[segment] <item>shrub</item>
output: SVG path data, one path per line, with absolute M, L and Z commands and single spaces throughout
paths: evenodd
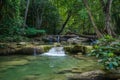
M 30 39 L 26 37 L 18 35 L 13 35 L 9 36 L 3 35 L 4 36 L 0 36 L 0 42 L 15 42 L 26 41 L 30 41 Z
M 38 30 L 34 28 L 28 28 L 25 30 L 25 34 L 28 36 L 29 36 L 42 35 L 46 33 L 46 31 L 44 30 Z
M 120 51 L 120 41 L 116 39 L 111 37 L 111 36 L 108 35 L 100 39 L 96 45 L 94 45 L 94 49 L 92 51 L 91 55 L 96 56 L 98 59 L 99 57 L 99 62 L 103 64 L 105 67 L 105 69 L 109 70 L 112 69 L 118 69 L 116 68 L 120 66 L 120 55 L 119 57 L 120 53 L 119 55 Z

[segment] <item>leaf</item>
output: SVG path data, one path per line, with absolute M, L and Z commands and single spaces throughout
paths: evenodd
M 99 54 L 97 54 L 96 56 L 98 59 L 99 55 Z
M 116 62 L 112 62 L 112 63 L 114 66 L 118 66 L 118 63 Z
M 109 69 L 113 69 L 113 65 L 110 61 L 109 65 Z
M 110 52 L 112 53 L 108 53 L 109 58 L 110 57 L 113 57 L 114 55 L 114 53 Z

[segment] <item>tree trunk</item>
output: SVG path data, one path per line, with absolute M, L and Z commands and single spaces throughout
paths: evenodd
M 106 31 L 106 33 L 112 36 L 115 36 L 115 33 L 112 27 L 111 18 L 111 8 L 113 0 L 107 0 L 106 4 L 104 1 L 104 0 L 99 0 L 102 6 L 103 12 L 105 16 L 105 27 L 104 31 Z
M 37 9 L 36 14 L 36 28 L 39 29 L 40 20 L 39 13 L 39 9 Z
M 44 6 L 42 7 L 41 14 L 40 14 L 40 11 L 39 8 L 37 9 L 36 15 L 38 15 L 36 16 L 36 28 L 40 29 L 43 21 L 44 9 L 45 9 Z M 38 6 L 39 7 L 39 6 Z
M 3 3 L 2 2 L 4 1 L 0 0 L 0 11 L 2 9 L 2 5 Z
M 95 32 L 96 33 L 98 38 L 102 37 L 102 35 L 98 29 L 94 21 L 94 19 L 91 12 L 89 7 L 88 4 L 87 0 L 83 0 L 83 2 L 87 10 L 89 16 L 92 24 L 94 28 Z
M 63 24 L 61 30 L 57 33 L 60 34 L 61 34 L 69 20 L 71 16 L 71 10 L 70 12 L 69 10 L 68 15 L 64 23 Z
M 1 12 L 3 4 L 3 0 L 0 0 L 0 12 Z M 0 14 L 0 22 L 2 18 L 2 14 Z
M 27 0 L 27 4 L 25 12 L 24 23 L 24 25 L 22 26 L 26 27 L 26 24 L 28 13 L 30 2 L 30 0 Z

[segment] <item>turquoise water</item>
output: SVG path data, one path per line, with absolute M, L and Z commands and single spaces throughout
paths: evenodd
M 79 60 L 69 56 L 60 57 L 56 57 L 40 56 L 11 56 L 9 57 L 0 57 L 0 80 L 67 80 L 67 75 L 69 74 L 58 74 L 58 72 L 63 70 L 77 68 L 75 67 L 81 68 L 78 70 L 88 69 L 88 67 L 96 66 L 94 65 L 97 63 L 92 60 L 83 59 Z M 16 61 L 15 63 L 13 62 Z

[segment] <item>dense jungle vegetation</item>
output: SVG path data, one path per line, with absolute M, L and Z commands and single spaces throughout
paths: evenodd
M 93 50 L 92 55 L 94 55 L 99 58 L 104 65 L 107 66 L 106 69 L 110 69 L 117 68 L 120 64 L 120 59 L 119 55 L 120 47 L 120 43 L 119 39 L 120 35 L 120 8 L 120 0 L 0 0 L 0 42 L 10 42 L 23 41 L 27 41 L 31 40 L 29 38 L 40 35 L 48 34 L 55 35 L 65 34 L 69 32 L 74 33 L 80 35 L 91 35 L 89 34 L 95 35 L 100 39 L 99 43 L 95 45 L 95 50 Z
M 119 5 L 120 1 L 118 0 L 94 0 L 96 1 L 88 0 L 90 1 L 86 0 L 0 0 L 0 36 L 1 38 L 9 36 L 9 37 L 16 38 L 22 36 L 26 36 L 30 35 L 46 33 L 49 34 L 64 34 L 69 31 L 72 32 L 80 34 L 95 34 L 98 36 L 96 37 L 101 37 L 104 35 L 119 36 L 120 32 L 120 26 L 119 22 L 120 18 L 120 13 L 119 9 L 120 7 Z

